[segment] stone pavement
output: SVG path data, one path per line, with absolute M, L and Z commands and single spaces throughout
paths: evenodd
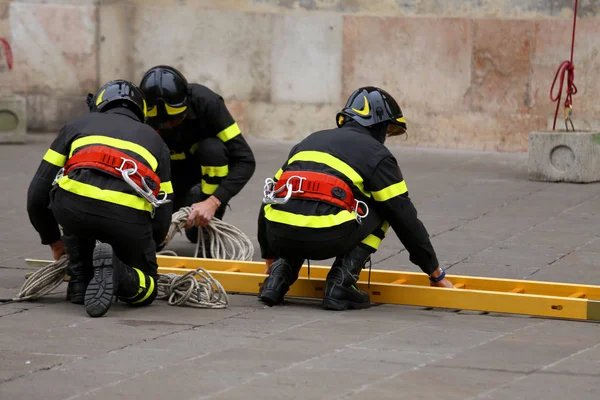
M 0 305 L 0 399 L 178 399 L 405 399 L 600 399 L 600 326 L 594 323 L 551 320 L 529 317 L 382 305 L 367 310 L 336 313 L 322 311 L 316 301 L 290 299 L 286 306 L 270 308 L 260 305 L 254 296 L 231 296 L 231 305 L 226 310 L 202 310 L 169 306 L 162 300 L 145 309 L 131 310 L 117 303 L 103 319 L 88 319 L 83 308 L 64 301 L 64 286 L 59 293 L 34 302 Z M 600 284 L 600 184 L 578 185 L 528 182 L 526 154 L 490 154 L 394 147 L 415 205 L 431 236 L 441 262 L 456 274 Z M 42 246 L 25 213 L 26 189 L 51 136 L 32 136 L 29 146 L 0 146 L 0 181 L 4 189 L 0 197 L 0 298 L 16 295 L 29 268 L 24 264 L 24 258 L 50 258 L 50 249 Z M 251 140 L 259 165 L 251 182 L 233 202 L 225 219 L 249 234 L 255 243 L 256 217 L 263 179 L 277 171 L 292 144 Z M 391 230 L 374 260 L 374 268 L 418 271 Z M 194 246 L 180 237 L 169 247 L 183 255 L 192 254 Z

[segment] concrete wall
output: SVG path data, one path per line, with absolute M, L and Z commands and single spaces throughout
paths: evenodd
M 179 67 L 190 80 L 202 83 L 221 93 L 248 136 L 298 139 L 315 130 L 335 126 L 335 113 L 356 86 L 377 85 L 389 90 L 401 104 L 409 127 L 408 140 L 396 139 L 399 144 L 506 151 L 527 151 L 527 133 L 548 128 L 556 105 L 549 100 L 549 92 L 558 64 L 569 58 L 574 0 L 171 0 L 0 0 L 0 34 L 12 42 L 15 61 L 14 70 L 0 69 L 1 85 L 27 97 L 29 130 L 38 131 L 57 130 L 66 119 L 85 111 L 84 96 L 106 81 L 119 77 L 139 81 L 145 69 L 163 62 Z M 575 55 L 577 93 L 574 97 L 574 119 L 577 129 L 600 125 L 600 0 L 580 0 Z

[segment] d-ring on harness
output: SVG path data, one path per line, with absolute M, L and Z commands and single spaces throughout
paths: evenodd
M 263 193 L 263 204 L 286 204 L 292 197 L 317 200 L 323 201 L 341 208 L 353 213 L 360 224 L 369 212 L 368 205 L 364 202 L 355 198 L 351 188 L 342 180 L 334 176 L 324 173 L 309 171 L 292 171 L 283 173 L 277 183 L 271 178 L 266 178 Z
M 152 216 L 156 208 L 171 201 L 167 199 L 167 193 L 160 190 L 160 180 L 154 171 L 145 165 L 133 159 L 127 154 L 115 149 L 106 146 L 94 145 L 82 149 L 69 159 L 63 168 L 57 173 L 54 184 L 61 178 L 73 170 L 83 168 L 90 168 L 100 170 L 123 179 L 138 194 L 152 205 Z M 157 198 L 162 191 L 162 198 Z

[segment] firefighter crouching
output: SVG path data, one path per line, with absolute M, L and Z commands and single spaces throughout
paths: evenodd
M 292 284 L 297 280 L 300 269 L 306 259 L 319 260 L 336 258 L 327 276 L 323 307 L 335 310 L 370 308 L 370 295 L 359 290 L 355 284 L 370 255 L 376 252 L 390 225 L 410 254 L 410 260 L 429 275 L 432 286 L 453 288 L 440 267 L 426 229 L 417 216 L 417 212 L 408 195 L 408 190 L 396 160 L 384 144 L 386 137 L 403 134 L 406 130 L 406 123 L 399 105 L 386 91 L 373 87 L 364 87 L 356 90 L 349 98 L 344 108 L 337 115 L 337 129 L 324 130 L 313 133 L 293 147 L 286 162 L 273 179 L 267 179 L 258 221 L 258 236 L 262 257 L 266 260 L 268 276 L 261 287 L 259 299 L 269 305 L 280 304 Z
M 184 206 L 191 206 L 192 209 L 185 232 L 187 239 L 196 244 L 198 236 L 198 227 L 205 227 L 213 217 L 223 219 L 226 207 L 230 200 L 242 190 L 254 173 L 255 163 L 253 152 L 241 133 L 240 129 L 228 110 L 222 97 L 207 87 L 196 83 L 189 83 L 183 74 L 171 66 L 160 65 L 147 70 L 141 81 L 140 86 L 148 103 L 148 124 L 157 130 L 169 148 L 170 154 L 173 187 L 175 196 L 173 210 L 177 211 Z M 205 233 L 204 237 L 207 241 L 210 237 Z M 205 242 L 205 249 L 211 249 Z
M 134 84 L 123 80 L 114 80 L 105 85 L 94 95 L 88 95 L 89 114 L 70 121 L 62 129 L 45 154 L 28 190 L 27 208 L 31 223 L 40 235 L 42 244 L 50 245 L 56 260 L 66 253 L 69 259 L 68 268 L 70 275 L 66 298 L 76 304 L 84 304 L 87 313 L 93 317 L 100 317 L 108 311 L 115 297 L 133 306 L 149 305 L 156 298 L 158 273 L 156 254 L 157 243 L 163 242 L 168 232 L 172 213 L 169 150 L 155 130 L 144 123 L 147 109 L 143 94 Z M 64 229 L 62 240 L 59 225 Z

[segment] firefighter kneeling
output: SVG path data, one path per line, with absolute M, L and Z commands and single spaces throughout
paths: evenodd
M 428 234 L 409 197 L 407 187 L 395 158 L 384 145 L 386 137 L 403 134 L 406 130 L 406 123 L 399 105 L 386 91 L 373 87 L 358 88 L 351 96 L 342 111 L 337 114 L 337 129 L 317 131 L 293 147 L 286 162 L 273 178 L 265 182 L 264 196 L 258 222 L 258 236 L 262 257 L 266 260 L 268 276 L 261 287 L 259 299 L 269 305 L 280 304 L 290 287 L 294 283 L 305 260 L 323 260 L 336 257 L 327 276 L 323 308 L 336 310 L 369 308 L 370 296 L 356 287 L 360 272 L 371 255 L 376 251 L 390 225 L 410 254 L 410 260 L 429 275 L 432 286 L 453 288 L 439 264 Z
M 70 279 L 67 290 L 67 299 L 76 304 L 84 304 L 88 315 L 99 318 L 108 311 L 115 297 L 134 306 L 150 305 L 156 297 L 158 273 L 155 248 L 167 237 L 172 215 L 169 151 L 160 136 L 149 126 L 145 124 L 147 110 L 143 92 L 131 83 L 120 79 L 105 84 L 95 96 L 87 95 L 90 113 L 66 124 L 47 151 L 29 187 L 27 209 L 32 224 L 41 237 L 42 244 L 50 245 L 57 260 L 66 253 L 69 259 L 68 268 Z M 62 226 L 64 234 L 62 238 L 58 223 Z

